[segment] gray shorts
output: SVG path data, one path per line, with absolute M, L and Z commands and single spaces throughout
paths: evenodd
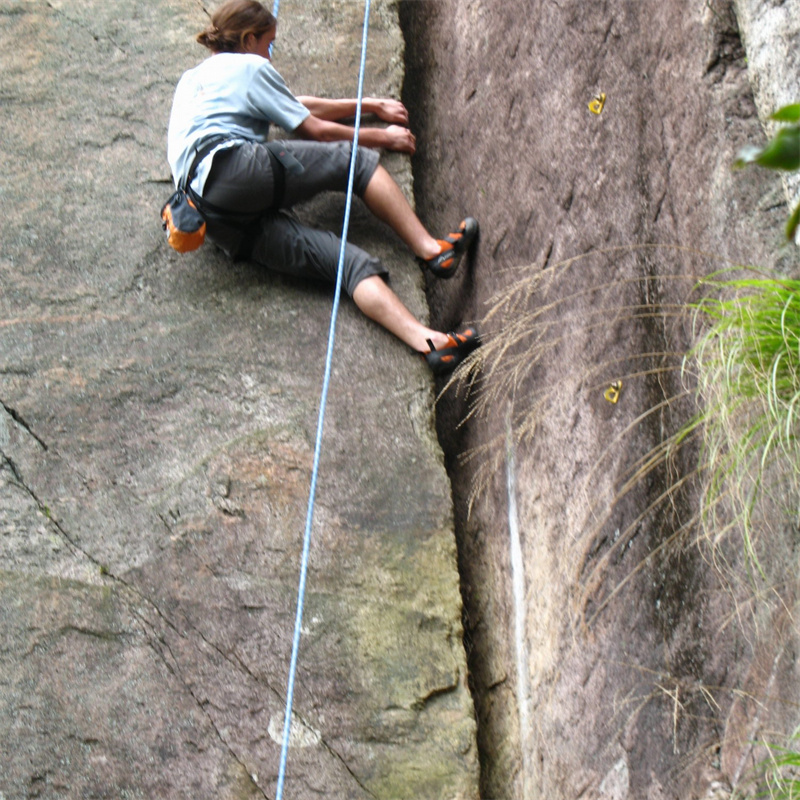
M 203 199 L 230 214 L 205 211 L 208 238 L 234 258 L 241 257 L 244 249 L 248 258 L 271 269 L 291 276 L 335 282 L 340 250 L 340 238 L 333 233 L 306 226 L 286 211 L 273 209 L 274 184 L 273 163 L 265 146 L 257 143 L 245 144 L 216 153 L 203 193 Z M 280 209 L 288 209 L 325 191 L 346 191 L 352 146 L 349 142 L 325 143 L 292 140 L 280 143 L 304 166 L 304 172 L 298 176 L 285 171 L 284 194 Z M 360 281 L 373 275 L 387 275 L 386 270 L 377 259 L 349 242 L 346 247 L 342 287 L 351 295 Z M 354 194 L 362 196 L 378 164 L 379 156 L 375 151 L 359 146 L 354 179 Z

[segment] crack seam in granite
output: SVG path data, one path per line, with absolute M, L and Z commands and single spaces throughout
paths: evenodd
M 245 770 L 252 784 L 266 800 L 270 798 L 253 777 L 253 773 L 241 759 L 232 746 L 225 738 L 206 706 L 195 693 L 191 686 L 184 677 L 179 662 L 168 643 L 163 637 L 158 635 L 154 626 L 143 616 L 134 609 L 130 609 L 134 616 L 139 619 L 146 631 L 150 631 L 152 637 L 162 645 L 169 654 L 169 660 L 165 655 L 155 644 L 151 638 L 150 645 L 153 651 L 167 668 L 180 682 L 199 710 L 207 720 L 218 739 L 232 758 Z M 176 634 L 181 635 L 155 604 L 142 596 L 134 587 L 132 590 L 154 608 L 159 616 Z M 129 586 L 124 580 L 119 579 L 124 585 Z
M 67 532 L 50 514 L 49 510 L 41 501 L 34 490 L 27 485 L 15 463 L 0 449 L 0 454 L 10 469 L 15 480 L 29 495 L 47 519 L 72 548 L 81 553 L 105 575 L 113 581 L 119 584 L 152 608 L 163 622 L 178 635 L 180 634 L 176 627 L 153 601 L 142 594 L 138 588 L 111 572 L 93 556 L 75 543 Z M 129 603 L 129 611 L 139 620 L 145 629 L 149 629 L 169 652 L 174 662 L 173 667 L 155 645 L 151 642 L 152 649 L 162 660 L 166 667 L 173 672 L 196 703 L 201 712 L 205 715 L 219 739 L 225 746 L 231 755 L 246 771 L 248 775 L 253 775 L 225 740 L 210 714 L 204 707 L 183 677 L 178 668 L 179 664 L 167 642 L 162 638 L 157 636 L 154 627 Z M 2 406 L 16 422 L 16 417 L 3 402 Z M 253 782 L 264 797 L 269 798 L 257 783 Z
M 331 755 L 339 761 L 354 781 L 368 796 L 377 800 L 377 796 L 366 787 L 348 764 L 344 757 L 339 753 L 323 738 L 321 737 L 320 742 Z
M 34 490 L 27 484 L 15 463 L 4 451 L 0 450 L 2 456 L 17 483 L 26 491 L 39 509 L 69 546 L 81 554 L 97 567 L 100 572 L 111 580 L 124 587 L 133 595 L 153 609 L 157 616 L 178 636 L 183 636 L 175 625 L 151 598 L 147 597 L 134 585 L 115 574 L 88 552 L 76 544 L 64 528 L 52 517 L 48 508 L 39 498 Z M 173 672 L 207 718 L 218 737 L 228 750 L 233 758 L 246 770 L 248 775 L 252 774 L 222 735 L 211 716 L 192 690 L 179 669 L 179 663 L 166 641 L 157 635 L 153 626 L 129 603 L 129 609 L 145 628 L 151 630 L 153 635 L 167 648 L 174 662 L 174 666 L 170 665 L 162 653 L 151 643 L 152 650 L 160 657 L 167 668 Z M 199 630 L 190 625 L 191 630 L 195 632 L 200 639 L 217 652 L 234 667 L 238 664 L 241 669 L 258 683 L 265 685 L 280 701 L 281 695 L 269 683 L 259 680 L 241 661 L 237 656 L 235 662 L 218 647 L 206 639 Z M 46 449 L 46 445 L 35 435 L 16 412 L 0 401 L 4 410 Z M 341 756 L 329 745 L 323 741 L 325 746 L 344 766 L 359 786 L 372 796 L 362 785 Z M 263 790 L 254 782 L 266 799 Z
M 131 612 L 139 619 L 143 626 L 151 631 L 153 637 L 165 647 L 173 661 L 172 665 L 151 641 L 151 647 L 170 671 L 177 677 L 203 714 L 207 717 L 216 734 L 235 760 L 252 776 L 251 772 L 224 737 L 216 725 L 212 716 L 184 678 L 179 668 L 179 662 L 168 643 L 156 631 L 153 624 L 131 607 Z M 229 655 L 218 646 L 206 638 L 200 630 L 190 623 L 186 626 L 210 648 L 217 652 L 222 658 L 232 666 L 239 669 L 251 678 L 256 684 L 265 686 L 277 700 L 282 702 L 284 696 L 268 682 L 258 677 L 241 660 L 235 653 Z M 111 575 L 153 609 L 166 626 L 181 638 L 186 638 L 152 600 L 146 597 L 136 588 L 117 576 Z M 358 786 L 370 797 L 376 797 L 360 780 L 347 763 L 343 756 L 334 749 L 324 738 L 320 738 L 320 742 L 331 755 L 339 761 Z M 314 727 L 297 712 L 293 713 L 301 723 L 310 728 Z M 260 786 L 254 781 L 259 790 L 264 793 Z
M 49 449 L 47 445 L 33 430 L 23 417 L 12 407 L 8 406 L 5 402 L 0 399 L 0 405 L 9 417 L 27 432 L 40 446 L 46 453 Z M 11 463 L 9 457 L 3 454 L 6 459 Z
M 222 658 L 230 663 L 235 667 L 237 666 L 257 684 L 266 686 L 279 702 L 285 703 L 285 697 L 268 682 L 255 675 L 236 653 L 232 652 L 230 656 L 215 644 L 207 639 L 199 629 L 189 623 L 189 628 L 197 634 L 199 638 L 211 648 L 218 652 Z M 340 762 L 356 783 L 363 791 L 371 797 L 376 797 L 367 787 L 362 784 L 358 777 L 346 762 L 345 758 L 322 737 L 320 737 L 320 742 L 330 754 Z M 310 722 L 294 710 L 293 715 L 307 728 L 314 729 Z
M 12 459 L 0 448 L 0 455 L 10 470 L 16 482 L 31 498 L 39 510 L 72 550 L 81 554 L 92 564 L 97 567 L 101 575 L 110 575 L 106 565 L 101 562 L 77 544 L 59 522 L 53 518 L 51 511 L 42 501 L 31 487 L 27 485 L 19 469 Z

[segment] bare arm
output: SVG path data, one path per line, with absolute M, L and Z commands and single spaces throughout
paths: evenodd
M 364 127 L 359 130 L 359 143 L 365 147 L 383 148 L 413 154 L 416 148 L 415 138 L 411 131 L 399 125 L 390 125 L 385 128 Z M 354 130 L 352 127 L 318 117 L 312 113 L 308 118 L 295 129 L 295 133 L 303 138 L 322 142 L 343 141 L 353 141 Z
M 327 121 L 336 121 L 355 116 L 357 105 L 356 99 L 331 99 L 308 96 L 300 96 L 296 98 L 317 118 Z M 362 101 L 362 113 L 375 115 L 380 119 L 391 124 L 407 125 L 409 118 L 408 113 L 404 105 L 399 101 L 387 98 L 380 98 L 364 97 Z

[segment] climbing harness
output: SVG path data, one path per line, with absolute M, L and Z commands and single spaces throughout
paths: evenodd
M 200 163 L 229 137 L 218 135 L 207 139 L 195 147 L 195 155 L 190 168 L 185 178 L 161 209 L 162 227 L 172 248 L 181 253 L 190 252 L 199 248 L 205 242 L 206 228 L 206 214 L 211 213 L 226 216 L 228 225 L 240 229 L 243 233 L 243 241 L 236 255 L 236 260 L 244 260 L 250 257 L 257 232 L 257 222 L 248 214 L 237 214 L 238 220 L 234 221 L 230 211 L 214 205 L 192 189 L 191 184 Z M 286 172 L 297 175 L 304 171 L 304 167 L 286 148 L 283 143 L 275 141 L 265 144 L 271 164 L 274 183 L 272 206 L 275 210 L 281 207 L 285 192 Z
M 352 201 L 362 103 L 370 6 L 370 0 L 365 0 L 365 5 L 354 130 L 353 145 L 352 149 L 335 289 L 329 332 L 327 353 L 318 419 L 313 465 L 301 562 L 295 625 L 288 680 L 282 739 L 282 746 L 275 800 L 282 800 L 291 727 L 293 696 L 301 632 L 315 498 L 320 459 L 325 410 L 330 379 L 337 313 L 340 302 L 342 278 Z M 273 15 L 277 18 L 278 0 L 275 0 Z

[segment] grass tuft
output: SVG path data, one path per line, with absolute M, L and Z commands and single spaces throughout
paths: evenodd
M 694 275 L 654 276 L 639 268 L 594 286 L 580 275 L 587 259 L 605 258 L 615 264 L 631 255 L 636 263 L 654 255 L 698 258 L 707 265 L 714 257 L 686 248 L 648 245 L 592 252 L 539 270 L 524 269 L 525 277 L 495 297 L 484 319 L 485 343 L 455 373 L 445 390 L 455 384 L 469 389 L 470 404 L 467 414 L 510 421 L 515 448 L 532 442 L 542 427 L 567 422 L 571 410 L 589 407 L 611 381 L 622 380 L 624 393 L 636 390 L 645 407 L 614 422 L 600 457 L 575 491 L 587 499 L 588 514 L 578 537 L 577 580 L 582 589 L 575 605 L 583 624 L 591 625 L 647 561 L 642 561 L 613 587 L 606 586 L 608 571 L 643 530 L 660 525 L 660 541 L 649 555 L 703 541 L 708 564 L 738 580 L 725 547 L 736 533 L 741 537 L 740 553 L 751 591 L 759 595 L 769 578 L 760 551 L 780 526 L 800 526 L 800 281 L 770 277 L 757 271 L 730 265 L 701 279 Z M 496 438 L 462 457 L 475 463 L 470 512 L 479 494 L 503 473 L 506 428 L 498 426 Z M 630 342 L 614 341 L 615 332 L 642 332 Z M 581 351 L 576 361 L 562 364 L 564 352 Z M 645 484 L 647 501 L 637 509 L 637 493 Z M 603 478 L 613 474 L 616 482 L 603 491 Z M 684 293 L 684 302 L 662 300 Z M 576 340 L 586 347 L 568 349 Z
M 702 416 L 691 424 L 703 424 L 703 449 L 701 459 L 707 474 L 701 517 L 707 537 L 715 543 L 731 523 L 720 520 L 720 508 L 739 523 L 748 562 L 763 576 L 763 569 L 757 554 L 757 518 L 760 525 L 767 517 L 781 517 L 796 527 L 800 521 L 800 451 L 798 433 L 800 403 L 800 281 L 756 275 L 752 278 L 728 279 L 713 276 L 700 282 L 703 298 L 693 305 L 698 339 L 685 364 L 693 364 L 699 393 L 706 403 Z

